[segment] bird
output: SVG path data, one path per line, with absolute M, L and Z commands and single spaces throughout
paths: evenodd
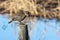
M 13 13 L 10 19 L 9 23 L 13 22 L 11 21 L 16 21 L 20 22 L 24 20 L 26 16 L 23 10 L 21 10 L 17 13 Z

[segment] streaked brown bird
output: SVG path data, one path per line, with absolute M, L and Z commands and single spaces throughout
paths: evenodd
M 12 14 L 11 18 L 9 22 L 10 23 L 13 21 L 19 21 L 20 22 L 24 20 L 26 16 L 24 13 L 24 11 L 20 10 L 19 12 L 15 14 L 16 13 Z

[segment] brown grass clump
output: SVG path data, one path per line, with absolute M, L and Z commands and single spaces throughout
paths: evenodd
M 11 15 L 15 13 L 15 14 L 19 14 L 17 13 L 21 10 L 23 10 L 24 14 L 27 15 L 26 11 L 27 13 L 28 11 L 31 16 L 36 16 L 42 18 L 52 18 L 50 19 L 55 18 L 56 18 L 60 19 L 60 1 L 58 0 L 0 0 L 0 13 L 2 13 L 2 14 L 6 12 L 9 12 L 10 14 Z
M 5 1 L 0 3 L 0 8 L 2 8 L 2 7 L 6 9 L 1 12 L 2 13 L 8 11 L 11 13 L 14 13 L 12 12 L 16 13 L 20 11 L 20 10 L 32 12 L 30 13 L 34 14 L 32 13 L 37 14 L 36 8 L 36 4 L 32 1 L 28 0 L 7 0 Z

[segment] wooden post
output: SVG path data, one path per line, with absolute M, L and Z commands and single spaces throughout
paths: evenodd
M 28 31 L 27 25 L 21 24 L 19 24 L 18 29 L 18 40 L 29 40 Z

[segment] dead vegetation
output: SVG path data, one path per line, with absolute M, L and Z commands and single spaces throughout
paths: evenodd
M 55 18 L 59 20 L 60 20 L 60 0 L 0 0 L 0 13 L 3 14 L 6 12 L 10 13 L 11 17 L 13 13 L 14 14 L 21 14 L 19 11 L 22 10 L 24 13 L 23 14 L 26 14 L 24 15 L 33 17 L 46 18 L 51 19 Z M 15 16 L 16 16 L 17 15 L 15 15 Z

